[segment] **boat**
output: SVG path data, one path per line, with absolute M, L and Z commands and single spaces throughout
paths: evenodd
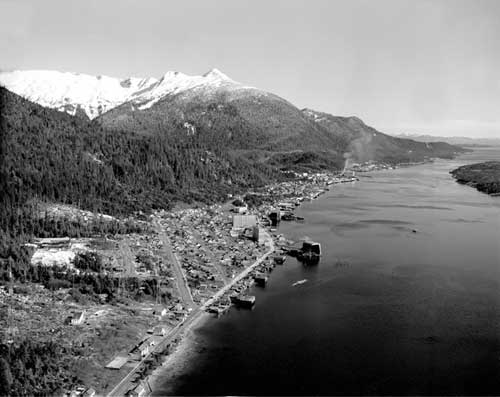
M 293 214 L 289 212 L 285 213 L 285 214 L 281 216 L 281 219 L 285 221 L 292 221 L 296 219 L 294 214 Z
M 303 280 L 296 281 L 296 282 L 292 284 L 292 286 L 296 286 L 301 285 L 307 282 L 309 280 L 305 279 L 301 279 Z

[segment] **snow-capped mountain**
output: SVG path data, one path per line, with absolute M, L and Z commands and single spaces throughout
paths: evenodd
M 167 72 L 161 79 L 151 78 L 138 78 L 134 77 L 122 79 L 105 76 L 94 76 L 83 74 L 65 72 L 37 70 L 4 72 L 0 73 L 0 84 L 9 90 L 35 103 L 75 115 L 79 109 L 83 110 L 88 117 L 92 119 L 124 103 L 129 103 L 135 108 L 141 110 L 147 109 L 168 95 L 174 95 L 189 90 L 203 90 L 208 91 L 224 87 L 231 89 L 246 88 L 231 79 L 217 69 L 213 69 L 202 76 L 191 76 L 178 72 Z

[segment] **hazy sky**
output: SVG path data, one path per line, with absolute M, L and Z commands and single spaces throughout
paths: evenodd
M 202 74 L 215 66 L 235 80 L 278 94 L 300 107 L 307 107 L 339 115 L 356 115 L 380 130 L 391 133 L 410 132 L 430 133 L 434 135 L 460 135 L 500 137 L 500 0 L 438 1 L 415 0 L 317 1 L 229 0 L 167 1 L 96 0 L 92 1 L 0 0 L 0 69 L 50 69 L 124 77 L 132 75 L 161 77 L 169 69 L 191 74 Z

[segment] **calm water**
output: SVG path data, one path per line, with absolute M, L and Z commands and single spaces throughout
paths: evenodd
M 229 313 L 196 331 L 195 337 L 199 347 L 190 367 L 176 382 L 175 394 L 247 395 L 252 394 L 294 395 L 307 394 L 500 394 L 500 197 L 490 197 L 454 181 L 447 172 L 462 164 L 491 159 L 500 159 L 499 149 L 482 149 L 454 160 L 390 171 L 376 172 L 362 177 L 361 182 L 336 187 L 316 201 L 305 204 L 296 212 L 307 219 L 304 224 L 282 222 L 280 232 L 295 241 L 307 236 L 322 243 L 323 256 L 319 265 L 307 268 L 290 257 L 283 267 L 277 267 L 265 289 L 253 288 L 257 303 L 253 311 L 231 309 Z M 292 282 L 308 278 L 308 283 L 293 287 Z

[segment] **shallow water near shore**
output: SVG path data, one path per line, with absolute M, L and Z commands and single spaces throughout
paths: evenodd
M 322 244 L 323 255 L 318 266 L 305 266 L 291 257 L 273 271 L 266 288 L 252 288 L 257 303 L 252 311 L 232 309 L 224 317 L 209 320 L 193 331 L 188 365 L 174 374 L 166 367 L 163 373 L 159 370 L 155 394 L 247 395 L 424 394 L 481 394 L 500 395 L 500 197 L 491 197 L 455 182 L 449 174 L 450 170 L 467 163 L 500 159 L 500 148 L 482 148 L 451 161 L 438 160 L 434 163 L 361 175 L 358 183 L 335 186 L 318 200 L 304 204 L 295 212 L 306 219 L 304 223 L 282 222 L 278 231 L 296 242 L 306 236 Z M 308 282 L 293 286 L 296 281 L 304 279 Z

